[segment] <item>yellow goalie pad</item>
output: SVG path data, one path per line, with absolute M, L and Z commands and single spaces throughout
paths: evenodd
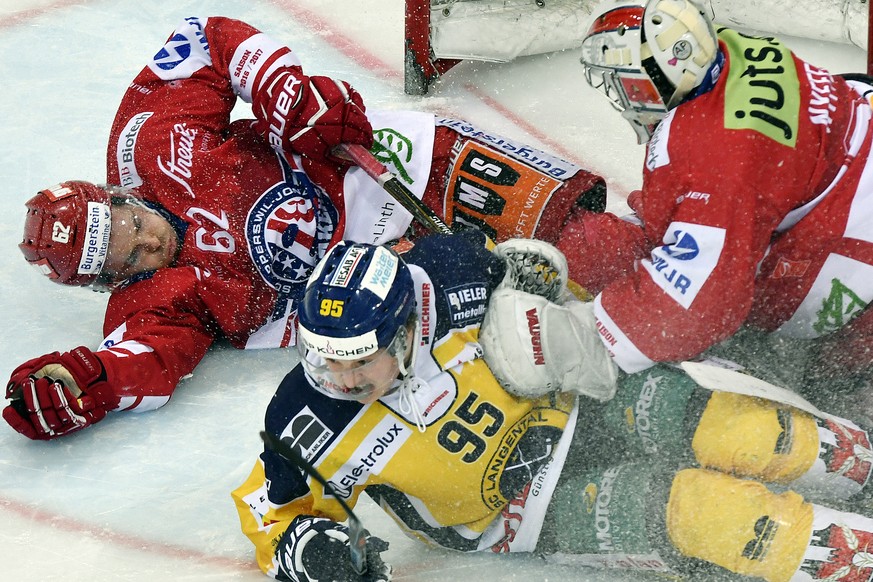
M 706 406 L 693 436 L 692 448 L 701 466 L 775 483 L 789 483 L 809 471 L 818 456 L 819 440 L 816 422 L 812 415 L 784 404 L 734 393 L 714 392 Z
M 683 555 L 709 561 L 739 574 L 763 578 L 769 582 L 788 582 L 798 569 L 809 541 L 812 529 L 813 507 L 794 492 L 775 494 L 760 483 L 736 478 L 717 472 L 701 469 L 687 469 L 678 472 L 672 484 L 667 509 L 667 532 L 671 541 Z

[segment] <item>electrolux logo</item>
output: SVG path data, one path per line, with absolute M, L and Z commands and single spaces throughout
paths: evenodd
M 351 497 L 354 486 L 364 486 L 370 474 L 378 474 L 388 463 L 412 434 L 411 429 L 398 421 L 393 416 L 386 416 L 374 427 L 344 465 L 327 480 L 338 496 L 347 499 Z

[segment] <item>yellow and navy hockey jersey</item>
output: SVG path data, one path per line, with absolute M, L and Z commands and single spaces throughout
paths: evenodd
M 299 365 L 285 377 L 266 412 L 266 431 L 279 437 L 312 463 L 351 507 L 365 491 L 410 535 L 429 543 L 460 550 L 533 551 L 550 496 L 559 475 L 573 431 L 563 431 L 575 421 L 575 399 L 568 395 L 548 396 L 535 400 L 519 399 L 504 391 L 485 364 L 477 337 L 490 294 L 503 277 L 503 261 L 465 237 L 456 235 L 424 238 L 404 255 L 415 281 L 421 338 L 414 371 L 419 387 L 413 394 L 425 425 L 420 431 L 409 409 L 396 392 L 368 405 L 332 399 L 312 388 Z M 277 575 L 275 550 L 290 522 L 298 515 L 317 515 L 344 522 L 346 515 L 333 496 L 269 448 L 261 454 L 247 481 L 233 492 L 243 530 L 256 546 L 258 564 L 267 575 Z

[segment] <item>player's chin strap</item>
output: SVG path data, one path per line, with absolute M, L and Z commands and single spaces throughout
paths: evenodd
M 421 327 L 416 319 L 412 340 L 410 358 L 406 359 L 398 354 L 398 362 L 401 379 L 398 396 L 398 404 L 400 412 L 413 420 L 419 432 L 424 433 L 426 429 L 425 419 L 419 407 L 414 394 L 420 388 L 426 386 L 426 382 L 414 376 L 415 364 L 421 337 Z M 405 355 L 406 351 L 405 347 L 399 352 Z

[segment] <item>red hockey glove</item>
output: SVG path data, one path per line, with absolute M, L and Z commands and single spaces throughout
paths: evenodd
M 332 155 L 332 149 L 342 143 L 359 144 L 369 149 L 373 143 L 373 130 L 366 116 L 362 98 L 348 83 L 323 76 L 308 76 L 285 70 L 267 83 L 269 89 L 258 92 L 254 98 L 254 110 L 259 122 L 258 127 L 267 137 L 274 148 L 287 152 L 293 152 L 317 161 L 347 164 L 347 160 Z
M 106 381 L 104 368 L 98 357 L 89 348 L 79 347 L 63 354 L 55 352 L 25 362 L 13 372 L 7 385 L 6 397 L 10 402 L 3 410 L 2 415 L 8 424 L 18 432 L 33 440 L 48 440 L 80 430 L 104 418 L 108 411 L 118 407 L 119 399 Z

